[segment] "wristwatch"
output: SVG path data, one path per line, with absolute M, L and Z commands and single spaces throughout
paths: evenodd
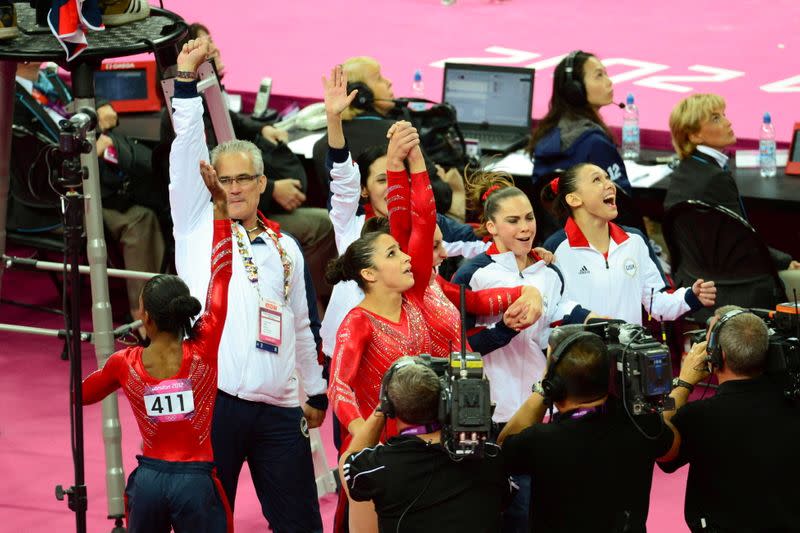
M 545 396 L 545 392 L 542 386 L 542 384 L 540 380 L 532 385 L 531 390 L 532 393 L 536 393 L 540 394 L 543 398 Z
M 179 70 L 176 74 L 176 78 L 191 79 L 197 79 L 197 73 L 194 71 L 183 71 Z
M 690 394 L 693 391 L 694 387 L 692 384 L 679 378 L 680 377 L 675 377 L 672 381 L 672 388 L 674 389 L 678 387 L 682 387 L 687 388 Z

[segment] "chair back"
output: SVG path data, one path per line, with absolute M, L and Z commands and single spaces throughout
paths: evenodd
M 770 255 L 768 247 L 753 227 L 743 218 L 736 213 L 724 207 L 695 200 L 688 200 L 674 205 L 664 214 L 663 233 L 670 254 L 674 279 L 678 286 L 689 286 L 698 278 L 715 281 L 717 291 L 716 307 L 732 304 L 748 307 L 772 308 L 786 298 L 785 291 Z

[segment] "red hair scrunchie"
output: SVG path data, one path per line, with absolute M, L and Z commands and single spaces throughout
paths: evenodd
M 550 188 L 553 193 L 557 195 L 559 191 L 559 182 L 560 178 L 556 176 L 549 184 Z
M 482 202 L 486 202 L 490 195 L 501 188 L 501 186 L 497 184 L 496 184 L 489 187 L 482 196 Z

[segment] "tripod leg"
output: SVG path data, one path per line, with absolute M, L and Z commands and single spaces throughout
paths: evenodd
M 88 169 L 88 179 L 84 182 L 86 235 L 87 239 L 87 255 L 89 260 L 92 300 L 93 340 L 98 367 L 102 367 L 114 350 L 113 328 L 107 274 L 107 252 L 103 229 L 101 197 L 98 162 L 95 146 L 96 136 L 92 130 L 87 135 L 87 141 L 91 142 L 92 152 L 81 156 L 81 164 Z M 106 463 L 106 480 L 108 515 L 111 519 L 124 516 L 124 491 L 125 483 L 121 451 L 121 433 L 116 394 L 111 394 L 102 401 L 102 418 Z M 87 107 L 94 109 L 94 65 L 86 62 L 76 64 L 72 72 L 76 108 Z
M 6 225 L 10 178 L 11 134 L 12 128 L 16 62 L 10 61 L 0 61 L 0 256 L 5 255 L 6 241 Z M 4 267 L 0 261 L 0 290 L 2 286 L 2 278 Z

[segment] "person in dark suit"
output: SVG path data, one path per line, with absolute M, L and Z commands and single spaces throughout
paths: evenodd
M 729 169 L 728 163 L 729 157 L 722 152 L 737 141 L 731 123 L 725 115 L 726 102 L 723 98 L 714 94 L 696 94 L 683 99 L 672 111 L 669 122 L 673 145 L 681 160 L 678 166 L 671 175 L 670 186 L 664 201 L 665 210 L 682 201 L 693 199 L 728 208 L 747 220 L 747 214 L 735 180 Z M 792 260 L 789 254 L 770 248 L 771 255 L 777 270 L 800 269 L 800 262 Z

